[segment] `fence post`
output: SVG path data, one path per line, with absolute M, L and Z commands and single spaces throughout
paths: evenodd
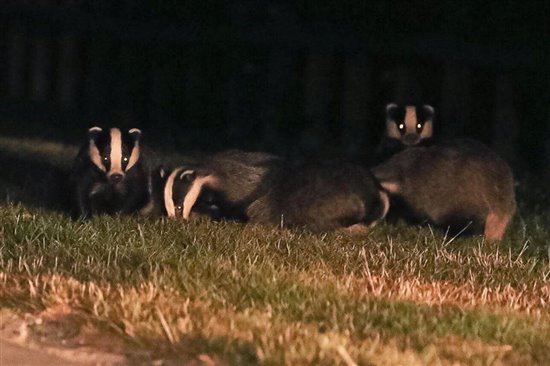
M 302 137 L 302 145 L 307 152 L 318 151 L 323 143 L 327 140 L 328 126 L 330 121 L 331 103 L 333 101 L 332 72 L 335 56 L 330 50 L 320 51 L 312 50 L 307 56 L 304 74 L 304 113 L 306 125 Z
M 441 122 L 440 127 L 441 131 L 441 135 L 447 138 L 463 136 L 465 133 L 465 127 L 467 122 L 471 117 L 472 98 L 471 93 L 471 71 L 464 65 L 460 65 L 452 62 L 446 64 L 444 68 L 444 75 L 441 90 L 441 99 L 440 110 Z
M 364 155 L 370 151 L 369 147 L 365 146 L 366 134 L 368 119 L 368 110 L 370 98 L 369 71 L 369 63 L 365 53 L 361 53 L 356 55 L 348 55 L 345 60 L 344 69 L 344 86 L 342 102 L 342 115 L 343 131 L 342 137 L 345 154 L 350 157 L 355 157 L 358 155 Z
M 37 33 L 33 37 L 31 56 L 31 99 L 40 102 L 45 102 L 49 97 L 52 89 L 51 80 L 53 65 L 52 59 L 53 55 L 52 50 L 52 40 L 49 34 L 49 29 L 45 27 L 39 27 Z
M 7 84 L 8 90 L 7 95 L 12 98 L 22 98 L 25 91 L 25 60 L 27 52 L 27 34 L 25 25 L 19 21 L 12 21 L 9 27 L 8 56 L 7 74 Z
M 266 85 L 266 90 L 261 110 L 261 125 L 263 141 L 267 148 L 281 148 L 281 126 L 285 117 L 285 111 L 284 109 L 286 98 L 291 91 L 291 85 L 294 74 L 293 70 L 294 58 L 291 52 L 286 49 L 280 47 L 276 47 L 271 50 L 269 55 Z
M 401 65 L 394 70 L 394 77 L 392 81 L 392 93 L 391 91 L 392 98 L 391 102 L 395 102 L 399 104 L 414 104 L 422 102 L 422 87 L 411 69 L 403 65 Z
M 76 107 L 78 75 L 78 60 L 79 38 L 75 33 L 69 33 L 60 37 L 58 42 L 59 52 L 59 63 L 57 96 L 58 102 L 62 108 L 72 109 Z
M 105 122 L 94 120 L 105 113 L 112 101 L 112 92 L 113 83 L 112 79 L 114 72 L 112 64 L 107 61 L 113 58 L 112 46 L 110 41 L 99 39 L 91 39 L 87 47 L 87 61 L 88 67 L 84 79 L 85 109 L 89 118 L 93 119 L 87 123 L 105 123 Z
M 492 148 L 502 157 L 510 163 L 513 168 L 517 168 L 519 161 L 517 146 L 519 138 L 519 124 L 516 111 L 514 89 L 510 76 L 501 74 L 497 76 L 495 83 L 495 111 L 492 133 Z

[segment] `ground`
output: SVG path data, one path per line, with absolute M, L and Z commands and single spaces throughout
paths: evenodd
M 87 222 L 76 222 L 48 206 L 49 174 L 52 169 L 66 169 L 76 147 L 26 140 L 0 138 L 0 161 L 4 170 L 0 180 L 0 266 L 1 348 L 6 365 L 14 351 L 20 357 L 60 357 L 68 363 L 100 364 L 269 365 L 550 365 L 550 273 L 548 239 L 550 235 L 548 199 L 543 190 L 527 180 L 519 185 L 519 210 L 504 241 L 498 245 L 485 242 L 482 237 L 455 238 L 428 227 L 381 224 L 368 233 L 351 236 L 345 233 L 318 234 L 197 218 L 188 223 L 164 219 L 153 220 L 124 217 L 99 217 Z

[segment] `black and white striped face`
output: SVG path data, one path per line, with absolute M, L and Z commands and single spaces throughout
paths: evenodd
M 188 220 L 195 205 L 199 199 L 204 188 L 215 189 L 219 188 L 219 180 L 212 174 L 199 174 L 193 169 L 180 167 L 176 169 L 168 176 L 164 189 L 164 203 L 166 212 L 169 217 L 178 218 L 182 218 Z
M 433 138 L 433 124 L 434 108 L 428 105 L 416 106 L 400 106 L 394 103 L 386 105 L 386 136 L 393 139 L 397 139 L 407 146 L 411 146 L 418 145 L 421 141 Z
M 126 172 L 136 165 L 140 157 L 140 145 L 141 131 L 136 128 L 131 129 L 128 131 L 122 131 L 118 128 L 112 128 L 108 130 L 104 130 L 99 127 L 93 127 L 88 130 L 89 144 L 89 156 L 92 163 L 99 169 L 104 172 L 111 182 L 115 184 L 124 180 Z
M 201 187 L 195 184 L 196 172 L 193 170 L 181 168 L 176 168 L 168 177 L 164 189 L 164 201 L 166 212 L 169 217 L 182 217 L 188 220 L 192 206 L 193 206 L 200 193 Z

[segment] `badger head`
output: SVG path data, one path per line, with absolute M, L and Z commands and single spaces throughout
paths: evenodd
M 164 202 L 166 213 L 169 217 L 177 218 L 178 217 L 188 220 L 192 210 L 200 196 L 202 191 L 205 187 L 216 188 L 218 180 L 214 175 L 199 173 L 193 169 L 188 169 L 181 167 L 175 169 L 168 177 L 164 189 Z
M 93 127 L 88 130 L 89 146 L 88 152 L 90 160 L 96 168 L 103 172 L 111 184 L 115 186 L 122 184 L 128 171 L 135 167 L 140 158 L 140 147 L 141 131 L 136 128 L 131 129 L 127 131 L 122 131 L 118 128 L 112 128 L 108 130 L 104 130 L 99 127 Z
M 386 106 L 386 137 L 400 141 L 403 145 L 408 147 L 417 145 L 426 140 L 433 138 L 433 126 L 434 108 L 428 105 L 416 106 L 400 106 L 393 103 Z

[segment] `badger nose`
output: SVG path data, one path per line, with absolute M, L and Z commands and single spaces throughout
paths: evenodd
M 111 182 L 114 183 L 118 183 L 123 180 L 123 175 L 119 173 L 115 173 L 109 176 Z
M 403 138 L 402 140 L 405 145 L 410 146 L 417 144 L 420 140 L 420 136 L 417 134 L 406 134 Z

